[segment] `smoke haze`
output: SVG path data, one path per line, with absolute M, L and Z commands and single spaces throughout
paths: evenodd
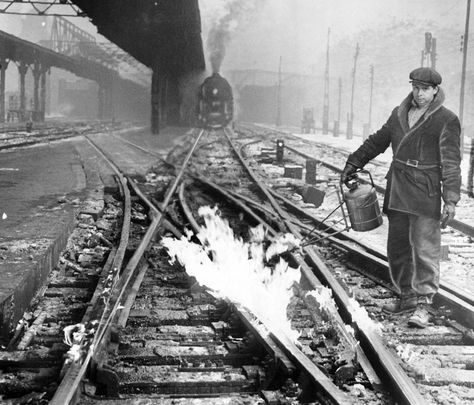
M 227 48 L 235 32 L 242 27 L 243 21 L 254 15 L 265 0 L 254 1 L 250 0 L 227 0 L 215 1 L 203 6 L 204 12 L 209 17 L 205 25 L 208 25 L 207 41 L 205 41 L 208 55 L 212 70 L 212 72 L 219 72 L 226 53 Z

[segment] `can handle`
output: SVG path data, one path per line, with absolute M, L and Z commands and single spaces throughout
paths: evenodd
M 370 178 L 371 185 L 375 188 L 375 185 L 371 174 L 368 170 L 364 169 L 361 169 L 356 172 L 357 173 L 361 173 L 363 172 L 368 174 Z
M 368 170 L 364 169 L 359 169 L 355 171 L 354 174 L 363 173 L 364 173 L 368 174 L 370 178 L 370 182 L 373 188 L 374 187 L 375 189 L 375 185 L 371 174 Z M 339 184 L 339 185 L 341 193 L 344 199 L 344 194 L 342 186 L 343 182 L 341 180 Z M 356 182 L 354 187 L 352 187 L 352 188 L 346 185 L 349 189 L 353 189 L 357 188 L 357 184 Z

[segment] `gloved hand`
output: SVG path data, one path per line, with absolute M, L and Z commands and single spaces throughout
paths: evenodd
M 455 204 L 449 202 L 444 204 L 443 210 L 441 218 L 441 227 L 442 229 L 446 228 L 448 222 L 452 220 L 454 218 L 455 214 Z
M 357 177 L 355 173 L 359 168 L 351 163 L 347 162 L 341 174 L 340 180 L 343 183 L 348 187 L 349 187 L 348 182 L 353 179 Z

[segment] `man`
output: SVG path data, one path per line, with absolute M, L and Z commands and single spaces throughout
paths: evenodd
M 461 175 L 460 168 L 461 155 L 460 146 L 460 122 L 455 114 L 443 106 L 444 92 L 439 86 L 442 80 L 441 75 L 433 69 L 421 67 L 414 70 L 409 75 L 412 91 L 393 112 L 382 128 L 368 138 L 348 159 L 340 180 L 346 183 L 355 177 L 355 172 L 391 145 L 393 153 L 393 160 L 387 176 L 387 185 L 383 210 L 387 215 L 389 223 L 387 250 L 391 280 L 401 296 L 396 302 L 383 307 L 384 312 L 396 314 L 414 311 L 408 322 L 410 326 L 425 328 L 430 318 L 428 309 L 439 287 L 439 262 L 441 233 L 440 228 L 445 227 L 447 222 L 455 217 L 455 204 L 460 200 Z M 441 214 L 441 199 L 444 207 Z

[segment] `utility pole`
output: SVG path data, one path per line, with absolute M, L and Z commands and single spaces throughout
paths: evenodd
M 368 121 L 369 127 L 369 132 L 371 127 L 372 111 L 373 92 L 374 74 L 374 67 L 372 64 L 370 67 L 370 79 L 371 83 L 370 90 L 369 112 L 369 117 Z
M 463 53 L 462 70 L 461 84 L 460 99 L 459 116 L 461 127 L 461 158 L 463 155 L 462 151 L 463 151 L 465 142 L 464 139 L 463 116 L 464 103 L 465 83 L 466 74 L 467 54 L 469 34 L 469 28 L 470 12 L 471 0 L 467 0 L 467 6 L 465 27 L 465 31 L 464 35 L 462 39 L 462 49 Z M 468 197 L 474 198 L 473 186 L 474 170 L 474 138 L 471 138 L 470 154 L 469 161 L 469 165 L 467 178 L 468 188 Z
M 323 113 L 323 117 L 322 128 L 323 134 L 327 134 L 329 125 L 329 46 L 330 32 L 330 28 L 328 28 L 327 46 L 326 59 L 326 63 L 324 79 L 324 90 Z
M 337 119 L 334 123 L 333 134 L 333 136 L 337 137 L 339 136 L 339 132 L 341 115 L 341 109 L 342 89 L 342 81 L 340 77 L 338 80 L 338 112 Z
M 364 141 L 367 138 L 371 131 L 372 108 L 373 91 L 374 73 L 374 66 L 370 64 L 370 91 L 369 106 L 369 110 L 368 123 L 364 125 L 363 137 Z
M 342 93 L 342 80 L 343 79 L 339 78 L 338 83 L 339 90 L 338 95 L 338 122 L 340 122 L 341 116 L 341 111 Z
M 282 64 L 282 58 L 280 55 L 279 64 L 278 82 L 277 95 L 277 110 L 276 121 L 276 125 L 278 128 L 281 124 L 281 94 L 282 74 L 281 70 Z
M 359 49 L 359 45 L 357 42 L 354 58 L 354 63 L 352 73 L 352 86 L 351 95 L 350 114 L 348 118 L 347 128 L 347 132 L 346 135 L 347 139 L 352 139 L 353 133 L 353 121 L 354 117 L 353 110 L 354 97 L 355 83 L 356 71 L 357 65 L 357 61 L 359 53 L 360 47 Z
M 436 69 L 436 60 L 437 56 L 436 51 L 436 45 L 437 41 L 430 32 L 425 32 L 425 47 L 421 54 L 422 55 L 421 64 L 422 68 L 424 66 L 424 62 L 426 59 L 426 66 Z
M 463 114 L 464 106 L 465 84 L 466 74 L 467 54 L 469 34 L 469 28 L 470 12 L 471 0 L 467 0 L 467 7 L 466 16 L 465 29 L 464 36 L 462 36 L 461 49 L 463 53 L 462 67 L 461 86 L 460 94 L 459 117 L 461 125 L 461 129 L 463 129 Z M 461 142 L 462 146 L 464 142 L 463 135 L 463 130 L 462 132 Z
M 436 61 L 437 57 L 436 50 L 437 39 L 436 38 L 432 38 L 431 49 L 431 54 L 430 52 L 431 60 L 431 67 L 434 69 L 436 69 Z

